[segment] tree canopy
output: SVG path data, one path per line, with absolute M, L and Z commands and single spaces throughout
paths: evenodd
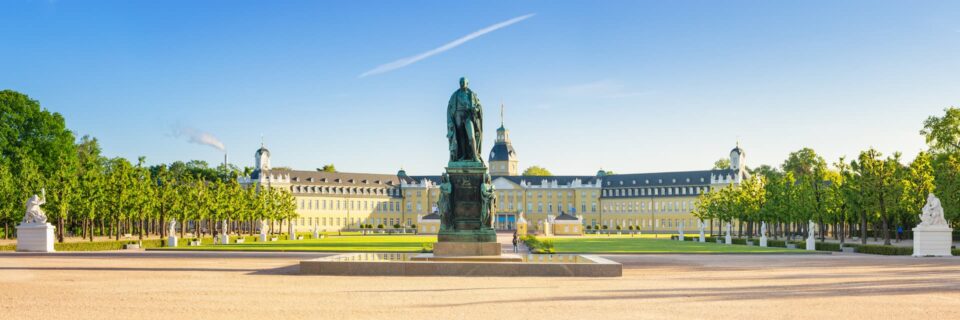
M 534 165 L 527 168 L 522 174 L 524 176 L 552 176 L 552 173 L 546 169 L 542 167 Z

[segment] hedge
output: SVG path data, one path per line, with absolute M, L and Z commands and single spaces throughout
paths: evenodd
M 528 248 L 530 248 L 532 253 L 548 254 L 555 253 L 553 242 L 549 240 L 545 240 L 541 241 L 532 235 L 527 235 L 520 238 L 525 243 Z
M 860 253 L 868 254 L 891 255 L 913 255 L 913 248 L 911 247 L 888 246 L 884 245 L 872 245 L 850 244 L 845 244 L 845 246 L 854 248 L 855 252 Z

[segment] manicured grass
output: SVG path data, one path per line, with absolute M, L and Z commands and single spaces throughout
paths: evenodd
M 420 252 L 426 244 L 436 243 L 436 236 L 425 235 L 421 236 L 415 235 L 378 235 L 376 236 L 329 236 L 322 239 L 288 240 L 282 240 L 271 242 L 248 242 L 241 244 L 215 245 L 206 245 L 194 247 L 187 247 L 181 246 L 174 250 L 206 250 L 229 251 L 307 251 L 330 252 Z M 175 248 L 157 248 L 161 250 L 170 250 Z
M 698 254 L 733 253 L 756 253 L 760 254 L 767 253 L 813 253 L 805 250 L 739 245 L 727 245 L 712 243 L 705 243 L 686 241 L 682 242 L 673 240 L 620 237 L 610 236 L 612 237 L 597 236 L 599 237 L 562 237 L 544 238 L 553 242 L 557 253 L 675 253 Z
M 677 236 L 677 233 L 665 234 L 655 234 L 651 233 L 635 234 L 628 234 L 624 233 L 619 235 L 615 234 L 584 234 L 583 237 L 608 238 L 629 238 L 656 239 L 669 239 L 673 236 Z M 693 238 L 699 238 L 699 233 L 685 233 L 685 237 L 688 239 Z M 710 236 L 708 233 L 706 236 Z

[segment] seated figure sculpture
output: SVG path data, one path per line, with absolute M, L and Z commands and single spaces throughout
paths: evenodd
M 34 195 L 27 200 L 26 207 L 26 212 L 24 217 L 22 223 L 27 224 L 43 224 L 47 222 L 47 218 L 40 206 L 45 204 L 45 191 L 43 188 L 41 191 L 42 197 L 38 197 L 37 195 Z

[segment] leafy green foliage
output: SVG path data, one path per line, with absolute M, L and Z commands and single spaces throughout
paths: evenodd
M 552 173 L 546 169 L 542 167 L 538 166 L 530 166 L 521 174 L 524 176 L 552 176 Z

